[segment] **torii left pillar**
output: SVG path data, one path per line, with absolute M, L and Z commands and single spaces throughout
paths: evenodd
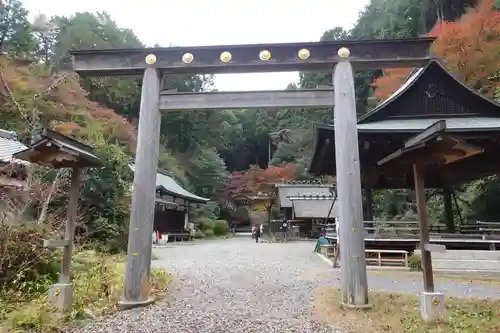
M 138 131 L 133 187 L 126 269 L 125 273 L 124 294 L 118 305 L 123 309 L 138 307 L 151 304 L 153 300 L 150 296 L 150 275 L 152 248 L 152 237 L 154 218 L 154 211 L 156 195 L 156 182 L 160 135 L 161 115 L 159 111 L 159 97 L 161 81 L 161 73 L 155 68 L 146 68 L 143 76 Z

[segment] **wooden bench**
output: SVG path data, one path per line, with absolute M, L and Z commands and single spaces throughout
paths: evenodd
M 189 240 L 190 238 L 190 233 L 169 233 L 168 236 L 169 238 L 172 237 L 172 240 L 174 243 L 178 241 L 182 242 L 185 240 Z
M 402 250 L 371 250 L 367 249 L 365 252 L 366 260 L 367 264 L 371 263 L 375 263 L 379 267 L 385 266 L 384 263 L 388 266 L 402 266 L 408 269 L 408 251 Z M 384 254 L 399 255 L 394 257 L 383 257 Z

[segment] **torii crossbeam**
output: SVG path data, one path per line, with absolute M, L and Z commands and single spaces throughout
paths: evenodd
M 74 71 L 83 76 L 143 75 L 134 181 L 124 294 L 120 305 L 125 308 L 149 304 L 149 280 L 154 212 L 155 191 L 161 120 L 159 111 L 176 109 L 274 107 L 314 107 L 335 106 L 335 120 L 337 175 L 337 184 L 342 240 L 341 259 L 343 304 L 348 307 L 360 308 L 368 306 L 368 293 L 363 233 L 358 141 L 357 137 L 354 82 L 351 62 L 355 69 L 371 68 L 417 67 L 429 60 L 429 47 L 435 38 L 413 38 L 409 39 L 341 41 L 275 44 L 235 45 L 193 47 L 152 48 L 117 50 L 85 50 L 72 52 Z M 202 74 L 301 71 L 320 71 L 334 70 L 335 89 L 325 89 L 272 92 L 177 93 L 167 92 L 160 94 L 162 76 L 173 74 Z

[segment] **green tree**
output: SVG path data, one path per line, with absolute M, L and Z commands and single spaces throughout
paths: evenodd
M 190 168 L 188 172 L 188 175 L 195 190 L 196 194 L 209 198 L 215 198 L 216 194 L 223 188 L 229 178 L 229 174 L 224 161 L 213 147 L 205 147 L 194 153 L 189 160 L 190 164 Z
M 18 55 L 27 56 L 36 50 L 36 45 L 31 34 L 31 26 L 28 20 L 28 12 L 19 0 L 6 0 L 3 6 L 0 6 L 0 51 L 6 51 Z

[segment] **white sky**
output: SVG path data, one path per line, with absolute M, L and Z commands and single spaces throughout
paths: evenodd
M 298 42 L 318 41 L 324 31 L 339 25 L 349 30 L 356 21 L 359 13 L 370 0 L 308 0 L 304 1 L 266 0 L 237 1 L 221 0 L 194 0 L 189 1 L 175 0 L 144 0 L 140 1 L 114 0 L 22 0 L 25 6 L 30 12 L 31 18 L 38 13 L 43 13 L 49 16 L 56 15 L 70 15 L 76 12 L 91 11 L 107 11 L 120 27 L 129 28 L 149 47 L 157 43 L 165 47 L 171 44 L 178 46 L 201 46 L 208 45 Z M 216 85 L 219 90 L 271 90 L 285 89 L 288 84 L 298 80 L 298 73 L 225 74 L 216 76 Z

